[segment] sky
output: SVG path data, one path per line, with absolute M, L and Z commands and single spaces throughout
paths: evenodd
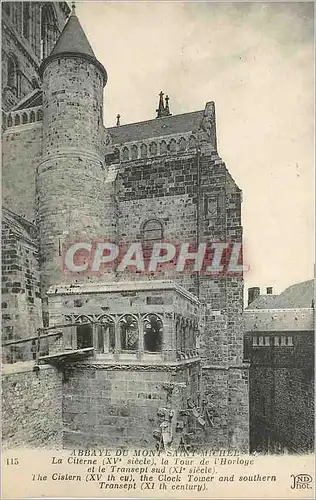
M 245 263 L 251 267 L 245 274 L 245 287 L 260 286 L 263 294 L 269 285 L 277 294 L 291 284 L 313 278 L 314 248 L 314 17 L 312 2 L 251 3 L 178 2 L 174 1 L 162 2 L 85 1 L 76 3 L 77 14 L 97 57 L 108 71 L 108 81 L 105 91 L 104 117 L 106 126 L 113 126 L 119 112 L 122 124 L 155 118 L 159 92 L 163 90 L 169 96 L 172 115 L 203 109 L 207 101 L 215 101 L 217 121 L 218 150 L 231 174 L 243 192 L 242 220 L 244 231 L 244 247 Z

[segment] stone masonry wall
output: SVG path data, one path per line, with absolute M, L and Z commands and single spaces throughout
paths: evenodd
M 2 4 L 2 49 L 3 53 L 2 62 L 2 90 L 3 108 L 7 111 L 21 99 L 30 93 L 34 88 L 35 81 L 40 86 L 40 79 L 38 73 L 41 55 L 41 10 L 44 2 L 29 2 L 29 38 L 23 37 L 22 20 L 22 6 L 23 2 L 5 2 L 10 5 Z M 18 91 L 7 86 L 7 57 L 13 56 L 16 64 L 18 75 Z M 52 11 L 56 17 L 55 20 L 60 32 L 66 20 L 66 13 L 69 9 L 65 2 L 51 2 Z M 50 47 L 51 49 L 53 40 L 51 40 Z
M 314 443 L 314 332 L 283 332 L 283 339 L 292 338 L 289 344 L 274 346 L 273 341 L 273 335 L 266 333 L 265 339 L 270 339 L 269 345 L 258 347 L 251 347 L 251 339 L 245 338 L 248 343 L 248 355 L 250 362 L 250 370 L 249 374 L 250 382 L 249 390 L 250 406 L 250 435 L 251 451 L 265 452 L 269 451 L 275 453 L 286 450 L 291 453 L 305 453 L 313 450 Z M 273 333 L 280 335 L 279 331 Z
M 163 223 L 165 241 L 180 243 L 187 242 L 196 242 L 198 232 L 199 241 L 242 241 L 241 213 L 241 194 L 228 172 L 223 162 L 216 155 L 200 157 L 201 181 L 197 186 L 197 156 L 184 154 L 172 159 L 140 160 L 123 164 L 117 190 L 119 213 L 119 234 L 123 242 L 134 241 L 141 238 L 141 228 L 146 219 L 156 218 Z M 197 280 L 193 273 L 168 273 L 168 277 L 178 281 L 207 304 L 208 313 L 202 355 L 213 364 L 219 361 L 241 363 L 243 358 L 242 313 L 243 309 L 243 277 L 203 276 Z M 211 202 L 214 198 L 215 207 L 211 209 Z M 154 278 L 162 276 L 157 273 Z M 213 331 L 211 336 L 206 332 Z
M 22 28 L 21 24 L 22 18 L 22 3 L 18 2 L 10 2 L 10 15 L 7 14 L 4 8 L 4 4 L 2 4 L 3 18 L 3 22 L 4 28 L 2 32 L 2 39 L 4 56 L 2 60 L 2 87 L 3 105 L 5 110 L 9 110 L 14 105 L 33 90 L 32 81 L 35 78 L 39 83 L 38 72 L 38 68 L 40 60 L 38 55 L 35 53 L 28 40 L 22 37 Z M 7 86 L 7 57 L 13 55 L 20 75 L 19 90 L 13 89 Z M 37 28 L 36 32 L 39 46 L 40 20 L 40 7 L 39 4 L 36 8 L 38 20 L 36 24 Z
M 69 366 L 66 372 L 66 381 L 64 385 L 63 408 L 64 434 L 64 448 L 79 447 L 87 447 L 103 446 L 112 447 L 144 447 L 154 449 L 157 442 L 153 435 L 153 431 L 158 425 L 157 409 L 168 407 L 167 393 L 162 384 L 168 382 L 189 382 L 183 393 L 185 397 L 177 403 L 182 409 L 186 407 L 186 397 L 192 397 L 195 401 L 196 387 L 195 376 L 193 382 L 189 380 L 188 367 L 184 367 L 176 371 L 163 367 L 139 367 L 135 366 L 123 367 L 108 367 L 104 365 L 82 365 Z
M 86 239 L 103 237 L 109 224 L 109 214 L 105 212 L 105 182 L 106 176 L 103 151 L 104 131 L 102 123 L 103 107 L 103 75 L 95 65 L 83 58 L 62 58 L 50 62 L 44 71 L 43 80 L 43 150 L 44 154 L 38 169 L 37 186 L 37 221 L 40 234 L 42 273 L 44 290 L 51 284 L 63 282 L 66 278 L 63 272 L 61 254 L 65 241 L 81 241 Z
M 39 278 L 38 253 L 36 242 L 32 240 L 29 235 L 21 237 L 21 233 L 26 232 L 22 226 L 18 229 L 22 232 L 17 231 L 17 224 L 8 218 L 3 221 L 2 229 L 2 342 L 20 339 L 36 335 L 36 331 L 42 324 L 42 317 Z M 3 349 L 4 361 L 11 362 L 31 358 L 31 352 L 32 344 L 29 342 Z
M 35 221 L 35 190 L 36 170 L 42 151 L 42 123 L 34 123 L 30 124 L 17 126 L 9 129 L 3 134 L 2 149 L 2 167 L 3 205 L 7 208 L 20 215 L 24 216 L 31 222 Z
M 172 243 L 215 241 L 242 242 L 241 209 L 241 192 L 234 182 L 223 162 L 216 153 L 191 154 L 178 152 L 176 156 L 129 161 L 121 164 L 117 188 L 119 235 L 123 242 L 134 241 L 142 238 L 141 229 L 144 222 L 150 218 L 158 219 L 163 225 L 163 240 Z M 248 447 L 248 386 L 247 365 L 243 365 L 243 280 L 242 276 L 197 276 L 191 273 L 173 273 L 168 272 L 167 277 L 177 281 L 199 297 L 205 307 L 204 327 L 201 335 L 200 352 L 203 359 L 203 385 L 206 396 L 218 410 L 213 429 L 204 439 L 209 440 L 209 444 L 240 447 L 246 451 Z M 161 272 L 151 278 L 161 277 L 165 273 Z M 130 272 L 127 279 L 133 279 Z
M 4 447 L 9 448 L 18 447 L 45 448 L 52 449 L 57 448 L 62 449 L 62 374 L 51 367 L 42 366 L 38 372 L 33 371 L 33 361 L 11 365 L 3 365 L 2 386 L 2 442 Z

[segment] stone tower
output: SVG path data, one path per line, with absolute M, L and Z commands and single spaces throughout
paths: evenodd
M 102 123 L 103 107 L 103 89 L 107 81 L 107 72 L 96 58 L 76 15 L 74 9 L 53 51 L 43 62 L 40 69 L 43 83 L 43 153 L 37 174 L 37 219 L 40 235 L 40 250 L 42 269 L 42 279 L 45 290 L 48 285 L 62 282 L 61 255 L 63 245 L 67 238 L 83 240 L 85 233 L 94 238 L 100 235 L 105 215 L 103 208 L 104 180 L 104 128 Z

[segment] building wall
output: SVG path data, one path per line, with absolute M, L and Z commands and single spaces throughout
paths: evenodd
M 56 289 L 50 295 L 51 322 L 64 322 L 69 318 L 75 321 L 81 318 L 87 321 L 101 321 L 106 313 L 106 318 L 111 318 L 116 333 L 115 348 L 107 352 L 96 350 L 95 359 L 84 362 L 72 364 L 68 363 L 65 378 L 63 416 L 65 424 L 64 441 L 66 447 L 79 445 L 90 446 L 100 443 L 107 446 L 127 446 L 154 447 L 157 441 L 153 434 L 154 429 L 159 427 L 158 410 L 162 408 L 168 408 L 176 411 L 188 409 L 187 402 L 189 398 L 196 407 L 202 396 L 200 392 L 200 360 L 196 353 L 195 336 L 197 327 L 198 301 L 188 293 L 170 282 L 155 282 L 106 283 L 101 287 L 94 284 L 79 286 L 83 289 L 79 294 L 75 287 L 65 287 Z M 132 314 L 139 327 L 138 340 L 138 347 L 132 350 L 127 350 L 117 344 L 120 334 L 118 321 L 126 314 Z M 147 314 L 151 315 L 155 314 L 161 318 L 162 336 L 161 348 L 154 351 L 146 351 L 141 339 L 145 332 L 144 323 Z M 174 384 L 179 388 L 170 395 L 164 386 L 166 382 Z M 179 347 L 180 327 L 186 338 L 186 349 Z M 55 343 L 50 351 L 59 355 Z M 97 293 L 92 293 L 94 287 Z M 60 351 L 65 352 L 65 346 Z
M 283 332 L 277 331 L 275 332 L 263 332 L 246 336 L 246 351 L 250 364 L 250 384 L 249 388 L 250 410 L 250 441 L 251 451 L 270 452 L 281 452 L 286 450 L 290 453 L 305 453 L 313 450 L 314 441 L 314 332 L 302 331 L 293 331 Z M 258 344 L 263 342 L 268 345 L 252 345 L 253 341 Z
M 36 193 L 35 189 L 36 179 L 36 170 L 42 154 L 42 122 L 17 126 L 7 129 L 3 135 L 2 144 L 2 183 L 3 205 L 14 212 L 27 218 L 30 222 L 34 222 L 36 217 L 35 213 Z
M 9 448 L 17 446 L 22 447 L 35 448 L 62 449 L 62 374 L 51 367 L 41 367 L 38 372 L 33 372 L 33 363 L 28 362 L 11 365 L 3 365 L 2 382 L 2 432 L 3 446 Z
M 141 228 L 143 223 L 150 218 L 156 218 L 162 222 L 164 231 L 163 240 L 179 244 L 187 242 L 196 243 L 198 237 L 200 242 L 209 241 L 241 241 L 242 236 L 241 217 L 241 194 L 228 172 L 223 162 L 218 160 L 218 156 L 203 155 L 199 161 L 196 155 L 179 155 L 173 158 L 128 162 L 121 165 L 117 190 L 118 206 L 118 234 L 123 242 L 134 241 L 141 238 Z M 202 352 L 209 362 L 224 361 L 243 362 L 243 340 L 241 319 L 243 307 L 243 277 L 228 278 L 224 276 L 196 278 L 195 273 L 167 271 L 167 276 L 182 284 L 206 303 L 209 309 L 217 313 L 207 315 L 206 333 L 202 339 L 205 346 Z M 215 200 L 216 207 L 211 213 L 207 208 L 210 199 Z M 200 164 L 200 184 L 197 181 L 198 160 Z M 152 277 L 160 279 L 163 272 Z M 209 333 L 212 328 L 211 345 Z M 127 278 L 133 279 L 132 272 Z
M 198 157 L 197 153 L 178 153 L 173 156 L 121 162 L 119 179 L 117 183 L 118 217 L 119 236 L 124 243 L 141 239 L 141 229 L 144 222 L 150 218 L 158 219 L 163 225 L 165 241 L 179 244 L 186 242 L 196 243 L 198 237 L 200 242 L 209 241 L 242 241 L 241 212 L 241 193 L 228 172 L 224 163 L 215 152 L 210 154 L 206 151 Z M 203 437 L 210 445 L 235 446 L 248 450 L 248 384 L 247 365 L 243 366 L 243 276 L 227 277 L 222 275 L 214 277 L 201 276 L 188 272 L 183 273 L 163 270 L 151 278 L 160 277 L 164 275 L 180 283 L 201 299 L 205 307 L 204 325 L 201 332 L 200 353 L 203 360 L 203 383 L 207 397 L 218 410 L 214 422 L 214 429 Z M 130 273 L 127 279 L 135 279 L 138 275 Z M 238 368 L 228 370 L 229 365 Z
M 4 110 L 8 111 L 21 99 L 27 95 L 35 88 L 40 86 L 40 82 L 38 70 L 42 56 L 41 43 L 41 10 L 44 6 L 51 11 L 51 17 L 50 24 L 55 35 L 47 34 L 47 40 L 50 51 L 66 20 L 67 15 L 70 10 L 66 2 L 51 2 L 51 5 L 47 7 L 44 2 L 2 2 L 2 21 L 3 25 L 2 38 L 2 105 Z M 8 60 L 11 56 L 15 62 L 17 72 L 14 86 L 8 86 Z M 23 31 L 23 4 L 28 4 L 29 10 L 29 18 L 27 31 Z
M 64 282 L 66 278 L 62 271 L 61 258 L 61 249 L 68 238 L 71 242 L 88 238 L 99 238 L 103 236 L 108 223 L 104 200 L 106 196 L 103 146 L 104 132 L 102 121 L 103 95 L 104 80 L 101 71 L 92 63 L 84 58 L 66 58 L 54 59 L 45 68 L 43 78 L 43 157 L 38 167 L 37 184 L 37 222 L 39 228 L 43 284 L 45 291 L 49 285 Z M 75 81 L 75 85 L 68 84 Z
M 100 365 L 81 365 L 69 366 L 66 372 L 66 381 L 64 385 L 63 406 L 64 436 L 64 448 L 70 448 L 78 446 L 83 447 L 104 446 L 116 448 L 121 447 L 155 448 L 157 442 L 153 435 L 153 430 L 159 426 L 157 413 L 160 408 L 171 408 L 177 410 L 186 408 L 186 397 L 194 397 L 197 387 L 193 385 L 191 379 L 196 380 L 192 371 L 197 371 L 197 365 L 193 363 L 189 377 L 188 366 L 170 369 L 162 366 L 150 366 L 108 367 Z M 164 388 L 164 384 L 170 382 L 187 382 L 187 387 L 182 390 L 183 396 L 174 404 L 168 403 L 167 392 Z
M 36 333 L 37 328 L 42 326 L 42 306 L 40 292 L 38 257 L 38 250 L 36 242 L 27 232 L 23 226 L 17 226 L 14 220 L 6 217 L 2 225 L 2 342 L 21 339 Z M 13 362 L 22 359 L 30 359 L 32 343 L 25 343 L 3 350 L 4 360 Z M 23 236 L 20 231 L 24 231 Z

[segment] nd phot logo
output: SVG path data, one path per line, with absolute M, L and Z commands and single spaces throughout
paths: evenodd
M 293 484 L 291 485 L 291 489 L 311 489 L 312 485 L 311 484 L 313 480 L 311 475 L 302 473 L 296 475 L 292 474 L 291 477 L 293 481 Z

